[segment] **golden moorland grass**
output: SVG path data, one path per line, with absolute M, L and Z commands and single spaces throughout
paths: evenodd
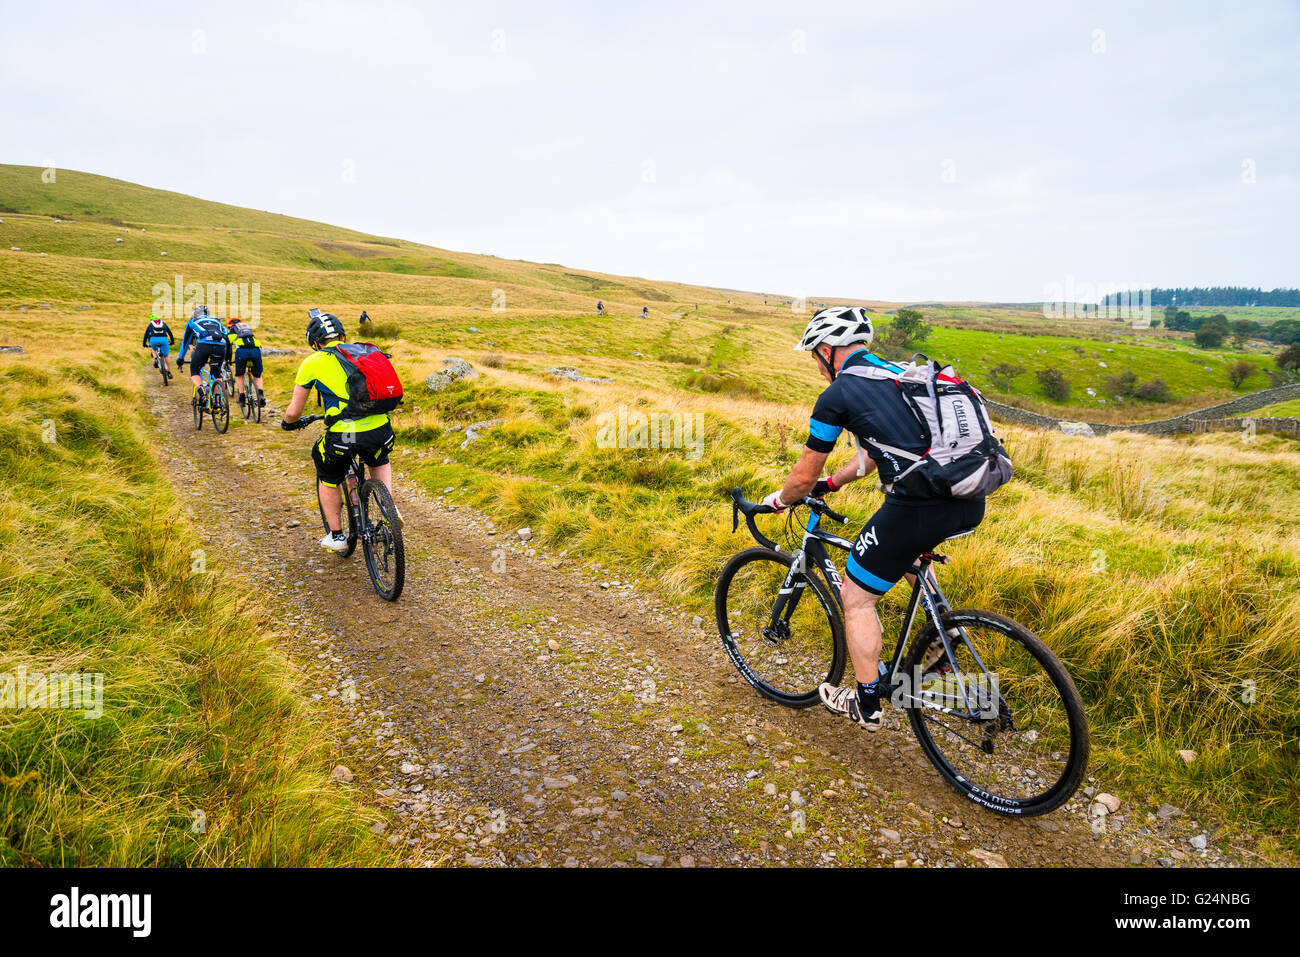
M 727 493 L 734 485 L 756 497 L 777 485 L 806 438 L 807 413 L 821 386 L 811 361 L 790 349 L 806 317 L 759 295 L 610 276 L 313 231 L 312 225 L 231 220 L 248 238 L 198 225 L 168 226 L 207 262 L 112 261 L 99 253 L 112 223 L 42 225 L 40 229 L 87 228 L 47 254 L 10 252 L 0 231 L 0 344 L 22 344 L 29 355 L 5 368 L 58 369 L 59 357 L 78 357 L 39 389 L 75 388 L 62 415 L 103 398 L 100 387 L 125 390 L 122 402 L 138 393 L 117 357 L 135 355 L 153 284 L 180 272 L 204 282 L 261 282 L 260 335 L 269 344 L 299 353 L 268 360 L 267 391 L 282 405 L 289 375 L 305 350 L 301 340 L 307 306 L 332 310 L 352 331 L 365 307 L 381 326 L 369 333 L 392 351 L 409 399 L 397 417 L 399 480 L 446 488 L 503 522 L 531 526 L 537 541 L 642 580 L 668 598 L 709 617 L 710 593 L 723 560 L 748 540 L 731 532 Z M 984 606 L 1011 615 L 1041 635 L 1070 667 L 1090 712 L 1096 772 L 1142 799 L 1167 800 L 1262 829 L 1295 848 L 1300 839 L 1300 449 L 1293 440 L 1236 434 L 1153 438 L 1123 432 L 1091 440 L 1008 426 L 1005 438 L 1016 462 L 1017 479 L 991 500 L 979 534 L 955 544 L 944 586 L 957 606 Z M 1144 375 L 1177 361 L 1190 384 L 1219 358 L 1187 349 L 1185 342 L 1127 334 L 1114 344 L 1075 333 L 1063 339 L 1063 358 L 1093 369 L 1145 362 Z M 698 448 L 602 448 L 597 433 L 603 416 L 632 412 L 688 416 L 702 424 Z M 1013 332 L 943 331 L 977 383 Z M 481 375 L 436 395 L 424 392 L 423 378 L 456 355 L 477 364 Z M 8 406 L 26 440 L 15 461 L 45 452 L 32 443 L 42 412 L 31 403 Z M 857 522 L 871 513 L 879 494 L 861 483 L 837 495 L 837 505 Z M 303 243 L 326 243 L 322 256 L 353 257 L 345 268 L 302 267 Z M 14 484 L 5 508 L 12 523 L 38 499 L 36 486 Z M 155 479 L 127 474 L 114 494 L 166 495 Z M 462 450 L 463 434 L 447 430 L 493 417 L 506 421 Z M 78 512 L 83 536 L 98 533 L 122 512 Z M 608 382 L 571 382 L 547 371 L 561 365 Z M 127 223 L 153 222 L 111 203 L 96 206 Z M 145 645 L 137 660 L 161 668 L 162 645 Z M 25 655 L 38 646 L 19 631 L 6 635 Z M 1030 339 L 1016 342 L 1026 356 L 1048 346 Z M 6 581 L 19 588 L 32 576 L 19 568 Z M 195 621 L 218 614 L 213 606 L 195 606 Z M 593 301 L 603 297 L 610 315 L 596 316 Z M 1196 749 L 1190 766 L 1175 750 Z
M 0 865 L 329 865 L 385 863 L 393 856 L 368 830 L 379 817 L 329 781 L 330 720 L 311 708 L 275 639 L 268 613 L 221 575 L 221 557 L 206 554 L 151 453 L 138 366 L 119 352 L 82 358 L 0 357 L 0 590 L 0 680 L 14 696 L 26 688 L 25 708 L 10 700 L 0 716 Z M 102 682 L 99 708 L 85 696 L 82 709 L 43 707 L 40 681 L 60 673 Z

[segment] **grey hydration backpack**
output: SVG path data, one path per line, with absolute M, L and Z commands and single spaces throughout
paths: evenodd
M 952 365 L 942 366 L 919 353 L 901 372 L 876 366 L 855 366 L 841 369 L 839 373 L 894 381 L 918 421 L 926 428 L 932 446 L 921 456 L 871 439 L 868 444 L 910 463 L 884 491 L 899 491 L 912 498 L 983 498 L 1007 482 L 1012 476 L 1012 462 L 992 429 L 982 397 L 975 388 L 955 375 Z M 859 475 L 865 473 L 865 463 L 860 463 Z

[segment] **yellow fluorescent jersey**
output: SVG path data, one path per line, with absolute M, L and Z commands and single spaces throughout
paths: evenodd
M 253 335 L 251 345 L 246 343 L 243 338 L 232 332 L 227 337 L 232 349 L 237 349 L 242 347 L 261 348 L 263 344 Z
M 340 432 L 350 429 L 358 433 L 381 427 L 390 421 L 388 415 L 382 413 L 353 420 L 345 420 L 336 418 L 348 400 L 347 375 L 337 357 L 322 350 L 314 353 L 302 362 L 295 378 L 295 385 L 317 390 L 322 397 L 327 417 L 333 419 L 329 427 L 329 431 Z

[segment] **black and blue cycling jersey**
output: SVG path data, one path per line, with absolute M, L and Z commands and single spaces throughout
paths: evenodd
M 840 374 L 822 393 L 813 410 L 807 447 L 816 452 L 828 453 L 832 451 L 840 434 L 846 430 L 856 436 L 863 450 L 876 463 L 882 484 L 890 484 L 911 463 L 901 462 L 891 454 L 868 444 L 868 440 L 877 441 L 918 455 L 926 453 L 930 446 L 928 431 L 905 400 L 895 382 L 887 378 L 875 379 Z M 843 364 L 842 369 L 860 365 L 871 365 L 901 373 L 902 367 L 884 360 L 863 348 L 852 354 Z
M 227 331 L 221 321 L 215 318 L 204 316 L 200 316 L 191 319 L 186 325 L 181 344 L 181 354 L 182 360 L 190 347 L 202 344 L 216 344 L 224 347 L 227 343 Z
M 894 455 L 869 443 L 873 440 L 920 456 L 930 449 L 929 433 L 892 379 L 841 374 L 844 368 L 870 364 L 897 374 L 904 370 L 861 348 L 844 362 L 841 372 L 820 396 L 811 415 L 808 449 L 829 454 L 845 429 L 857 437 L 862 450 L 874 460 L 882 483 L 889 486 L 910 463 L 899 461 Z M 883 596 L 911 567 L 916 557 L 950 536 L 973 530 L 984 517 L 984 499 L 920 499 L 889 491 L 879 509 L 867 520 L 846 561 L 846 576 L 867 591 Z

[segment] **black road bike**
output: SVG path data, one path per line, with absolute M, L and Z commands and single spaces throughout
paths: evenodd
M 201 430 L 205 414 L 210 415 L 214 427 L 218 433 L 225 433 L 229 427 L 230 414 L 228 394 L 219 366 L 215 362 L 203 366 L 200 372 L 202 385 L 192 398 L 192 408 L 196 430 Z
M 340 528 L 344 531 L 347 541 L 345 548 L 336 552 L 342 558 L 350 557 L 360 540 L 370 578 L 376 591 L 383 600 L 394 601 L 400 596 L 404 585 L 405 561 L 401 522 L 389 490 L 381 481 L 366 478 L 366 466 L 358 454 L 352 454 L 348 474 L 340 487 L 343 497 L 340 513 Z M 323 528 L 328 532 L 331 528 L 323 506 L 319 502 L 319 486 L 318 482 L 317 499 Z M 324 415 L 311 415 L 300 420 L 305 425 L 324 420 Z
M 939 586 L 931 566 L 950 563 L 946 556 L 932 552 L 921 555 L 911 569 L 912 592 L 893 653 L 882 660 L 881 699 L 904 711 L 924 754 L 951 785 L 970 800 L 1000 814 L 1026 817 L 1049 813 L 1070 799 L 1085 774 L 1089 750 L 1089 729 L 1080 696 L 1065 667 L 1036 635 L 1007 617 L 978 609 L 952 609 Z M 819 703 L 819 684 L 840 685 L 847 662 L 840 574 L 826 546 L 850 550 L 854 544 L 819 527 L 823 517 L 843 524 L 846 519 L 812 496 L 789 508 L 790 553 L 758 530 L 754 517 L 775 509 L 746 500 L 739 488 L 732 490 L 734 531 L 742 514 L 758 546 L 739 551 L 722 569 L 714 595 L 717 624 L 726 652 L 743 677 L 765 697 L 796 709 Z M 800 535 L 794 514 L 805 507 L 808 517 Z M 920 610 L 925 622 L 908 644 Z

